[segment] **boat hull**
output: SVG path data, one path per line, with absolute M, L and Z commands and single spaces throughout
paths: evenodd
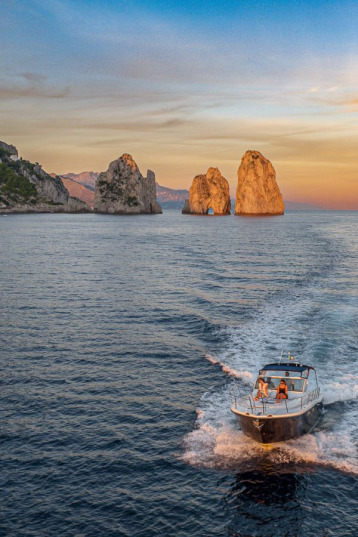
M 322 407 L 322 403 L 320 401 L 302 413 L 291 415 L 266 417 L 239 413 L 233 409 L 232 410 L 235 414 L 238 420 L 240 427 L 244 434 L 261 443 L 273 443 L 286 441 L 310 432 L 317 423 L 321 415 Z

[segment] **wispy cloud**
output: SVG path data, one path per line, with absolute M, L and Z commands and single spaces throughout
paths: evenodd
M 44 84 L 47 79 L 48 78 L 44 75 L 39 73 L 33 72 L 26 72 L 22 73 L 18 73 L 18 75 L 17 76 L 35 85 Z
M 69 87 L 58 88 L 48 84 L 46 76 L 40 73 L 32 72 L 25 72 L 6 77 L 0 82 L 0 97 L 9 99 L 28 98 L 40 98 L 61 99 L 67 97 L 70 93 Z
M 355 108 L 358 112 L 357 106 L 358 108 L 358 97 L 355 95 L 344 95 L 332 97 L 327 95 L 316 99 L 317 101 L 325 104 L 330 106 L 343 107 L 349 107 L 349 109 Z

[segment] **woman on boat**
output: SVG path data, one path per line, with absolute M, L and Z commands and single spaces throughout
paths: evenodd
M 281 379 L 279 386 L 278 386 L 276 395 L 276 399 L 287 399 L 288 397 L 288 388 L 285 380 L 283 379 Z
M 268 383 L 264 381 L 266 380 L 263 378 L 259 378 L 258 382 L 259 384 L 258 390 L 256 396 L 255 395 L 255 400 L 259 400 L 261 398 L 268 398 Z

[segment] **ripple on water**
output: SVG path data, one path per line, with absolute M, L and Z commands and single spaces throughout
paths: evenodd
M 261 219 L 200 219 L 168 213 L 158 217 L 127 218 L 96 215 L 19 215 L 1 219 L 2 246 L 7 255 L 0 258 L 2 281 L 0 337 L 3 349 L 1 385 L 2 415 L 0 437 L 2 448 L 0 533 L 8 536 L 31 535 L 158 537 L 216 536 L 350 536 L 356 527 L 357 467 L 357 262 L 356 215 L 347 213 L 289 213 L 283 218 Z M 282 348 L 316 366 L 325 395 L 325 415 L 316 433 L 266 449 L 243 436 L 228 408 L 231 382 L 249 383 L 262 363 L 276 359 Z

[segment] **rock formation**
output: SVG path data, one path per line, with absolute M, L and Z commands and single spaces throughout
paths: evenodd
M 238 170 L 238 183 L 236 196 L 235 215 L 280 215 L 284 214 L 284 204 L 283 199 L 276 181 L 276 174 L 271 162 L 264 157 L 259 151 L 247 151 L 242 158 L 240 166 Z
M 94 208 L 95 212 L 114 214 L 157 214 L 162 213 L 161 207 L 157 201 L 155 179 L 155 175 L 152 171 L 148 170 L 146 179 L 142 176 L 137 165 L 129 154 L 123 154 L 120 158 L 110 163 L 108 170 L 100 174 L 96 182 Z
M 206 174 L 199 175 L 195 177 L 189 191 L 189 199 L 185 200 L 185 204 L 182 213 L 185 214 L 207 214 L 211 208 L 215 215 L 225 215 L 230 214 L 231 208 L 229 186 L 228 182 L 221 174 L 218 168 L 209 168 Z
M 16 147 L 10 144 L 0 141 L 0 148 L 4 150 L 10 154 L 15 156 L 18 157 L 18 151 Z
M 38 163 L 34 164 L 28 161 L 18 157 L 18 153 L 15 147 L 4 142 L 0 142 L 0 212 L 4 213 L 27 212 L 84 212 L 91 211 L 87 204 L 76 198 L 70 197 L 69 193 L 58 176 L 52 177 L 44 171 Z

